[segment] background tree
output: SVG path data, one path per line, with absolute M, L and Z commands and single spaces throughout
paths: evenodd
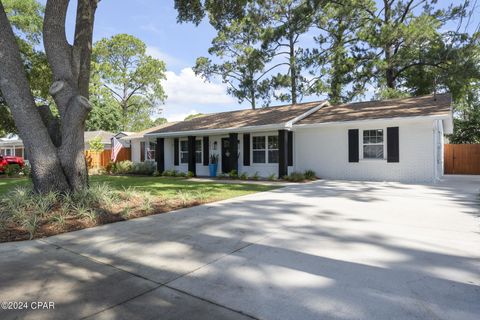
M 185 117 L 184 121 L 186 121 L 196 118 L 200 117 L 204 115 L 203 113 L 196 113 L 198 114 L 193 114 L 189 115 L 186 117 Z
M 21 1 L 9 0 L 4 0 L 3 2 L 6 14 L 13 28 L 19 48 L 21 56 L 34 97 L 37 104 L 51 104 L 48 94 L 48 90 L 51 78 L 51 73 L 44 53 L 34 48 L 40 44 L 41 32 L 42 31 L 44 7 L 35 0 L 25 0 Z M 16 133 L 17 131 L 12 117 L 0 90 L 0 136 L 9 133 Z
M 288 101 L 294 104 L 300 101 L 303 93 L 303 88 L 307 81 L 302 72 L 305 67 L 303 59 L 303 49 L 299 46 L 300 36 L 304 34 L 312 27 L 314 14 L 315 10 L 311 5 L 310 1 L 304 0 L 265 0 L 259 2 L 259 9 L 268 21 L 262 37 L 264 48 L 272 58 L 274 62 L 279 61 L 276 68 L 283 66 L 287 68 L 286 72 L 279 72 L 271 78 L 273 88 L 276 89 L 274 96 L 281 101 Z M 286 92 L 281 90 L 287 88 Z
M 221 63 L 213 63 L 211 59 L 206 57 L 201 57 L 196 60 L 196 64 L 194 68 L 195 74 L 203 76 L 206 80 L 210 80 L 214 76 L 219 76 L 224 82 L 228 84 L 227 92 L 238 99 L 239 103 L 247 100 L 250 104 L 252 109 L 256 109 L 259 99 L 265 107 L 270 103 L 270 86 L 267 78 L 268 72 L 276 66 L 270 67 L 265 71 L 266 64 L 270 62 L 271 58 L 261 47 L 260 42 L 265 21 L 265 16 L 260 15 L 257 7 L 254 3 L 250 3 L 247 7 L 244 15 L 221 24 L 217 24 L 218 33 L 212 42 L 212 47 L 209 48 L 209 54 L 214 56 L 220 59 Z
M 161 82 L 165 77 L 165 63 L 146 54 L 146 45 L 139 39 L 127 34 L 119 34 L 110 38 L 102 39 L 95 44 L 93 57 L 100 80 L 103 86 L 108 89 L 110 95 L 103 100 L 115 100 L 121 113 L 121 130 L 126 131 L 138 129 L 140 122 L 160 111 L 159 105 L 165 100 L 165 94 Z M 105 96 L 106 92 L 101 92 Z
M 153 126 L 156 126 L 164 124 L 168 122 L 167 118 L 159 117 L 157 118 L 153 121 Z
M 450 7 L 446 9 L 436 9 L 436 1 L 418 0 L 382 0 L 374 11 L 366 2 L 363 8 L 368 17 L 369 23 L 365 24 L 361 35 L 375 55 L 373 74 L 374 84 L 379 88 L 383 89 L 379 96 L 386 98 L 402 95 L 401 89 L 404 84 L 404 76 L 409 69 L 420 66 L 438 67 L 439 62 L 425 59 L 421 53 L 422 49 L 430 46 L 433 39 L 437 38 L 440 30 L 447 22 L 455 19 L 464 14 L 462 6 Z
M 368 22 L 364 7 L 374 8 L 375 3 L 361 0 L 361 6 L 357 0 L 350 0 L 339 3 L 332 2 L 317 8 L 314 19 L 314 25 L 318 32 L 314 39 L 318 47 L 306 50 L 306 57 L 307 65 L 310 69 L 311 80 L 310 78 L 307 94 L 327 94 L 330 102 L 335 103 L 348 102 L 364 93 L 369 78 L 372 61 L 365 42 L 361 40 L 358 31 Z

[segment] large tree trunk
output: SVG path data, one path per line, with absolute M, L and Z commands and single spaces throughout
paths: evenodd
M 290 71 L 291 99 L 291 103 L 293 104 L 297 104 L 297 70 L 295 53 L 295 49 L 294 34 L 290 32 L 289 39 L 289 57 Z
M 392 44 L 388 43 L 384 49 L 385 61 L 387 66 L 385 71 L 386 83 L 387 87 L 391 89 L 395 89 L 396 87 L 395 74 L 395 70 L 393 64 L 393 58 L 394 52 Z M 392 12 L 391 7 L 393 3 L 386 0 L 384 0 L 384 23 L 387 27 L 390 23 Z
M 3 6 L 0 1 L 0 56 L 3 60 L 0 64 L 0 88 L 11 111 L 31 162 L 34 187 L 37 192 L 44 193 L 51 191 L 68 192 L 77 191 L 88 187 L 88 175 L 84 152 L 84 124 L 91 107 L 88 101 L 88 89 L 94 13 L 96 8 L 97 0 L 79 0 L 78 7 L 74 47 L 68 44 L 65 32 L 65 21 L 69 0 L 48 0 L 45 11 L 44 30 L 44 43 L 48 61 L 54 77 L 50 92 L 59 110 L 60 119 L 53 117 L 48 107 L 36 107 L 20 56 L 19 50 L 10 24 L 5 13 Z

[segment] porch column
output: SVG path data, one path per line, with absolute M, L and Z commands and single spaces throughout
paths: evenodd
M 238 134 L 236 133 L 230 133 L 229 136 L 229 140 L 231 156 L 230 158 L 232 171 L 233 170 L 234 170 L 238 173 Z
M 279 151 L 278 149 L 279 154 L 278 169 L 278 177 L 281 178 L 287 175 L 288 175 L 288 131 L 286 130 L 279 130 L 278 133 L 278 141 L 279 147 L 278 145 Z
M 165 165 L 164 146 L 164 138 L 157 138 L 156 148 L 155 152 L 155 156 L 157 165 L 157 170 L 160 174 L 161 173 L 165 171 Z
M 196 175 L 196 160 L 195 145 L 196 137 L 194 136 L 188 136 L 188 171 L 192 172 L 194 175 L 195 177 Z

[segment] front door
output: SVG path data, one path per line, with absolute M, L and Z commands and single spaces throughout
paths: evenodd
M 222 138 L 222 172 L 225 173 L 229 173 L 232 169 L 232 163 L 231 159 L 232 155 L 230 146 L 230 142 L 229 138 Z

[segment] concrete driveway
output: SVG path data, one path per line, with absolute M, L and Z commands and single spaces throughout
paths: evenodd
M 449 177 L 438 185 L 411 185 L 392 183 L 321 181 L 243 197 L 217 203 L 66 234 L 42 240 L 0 245 L 0 301 L 55 302 L 55 310 L 0 311 L 0 319 L 255 319 L 480 319 L 480 232 L 478 199 L 480 177 Z

